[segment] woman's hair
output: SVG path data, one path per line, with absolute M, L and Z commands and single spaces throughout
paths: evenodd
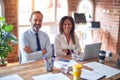
M 59 30 L 60 34 L 63 34 L 64 30 L 63 28 L 63 24 L 66 19 L 70 20 L 72 24 L 72 28 L 70 32 L 70 33 L 72 40 L 73 44 L 76 44 L 74 32 L 75 28 L 75 24 L 74 19 L 70 16 L 65 16 L 63 17 L 62 17 L 59 23 Z

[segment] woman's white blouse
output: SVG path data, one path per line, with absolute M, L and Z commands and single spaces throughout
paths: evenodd
M 67 42 L 66 38 L 64 34 L 57 34 L 55 38 L 55 46 L 54 44 L 55 52 L 55 56 L 64 56 L 67 54 L 61 50 L 70 49 L 71 49 L 80 53 L 81 50 L 78 37 L 77 36 L 76 34 L 75 37 L 76 44 L 74 44 L 72 43 L 72 39 L 70 39 L 69 45 Z

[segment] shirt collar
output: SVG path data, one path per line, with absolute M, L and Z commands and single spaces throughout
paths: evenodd
M 33 34 L 37 33 L 31 28 L 32 29 L 30 29 Z M 39 33 L 39 32 L 38 31 L 38 33 Z
M 63 37 L 66 38 L 64 33 L 60 35 Z M 70 36 L 71 38 L 71 35 Z

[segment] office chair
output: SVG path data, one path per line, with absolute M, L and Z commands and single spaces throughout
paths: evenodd
M 21 56 L 21 52 L 20 50 L 18 57 L 19 55 L 19 63 L 21 64 L 22 57 Z

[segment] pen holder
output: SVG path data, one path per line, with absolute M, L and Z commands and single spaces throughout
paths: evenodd
M 53 67 L 54 61 L 52 59 L 49 59 L 44 61 L 45 63 L 45 68 L 47 72 L 49 72 L 53 71 Z

